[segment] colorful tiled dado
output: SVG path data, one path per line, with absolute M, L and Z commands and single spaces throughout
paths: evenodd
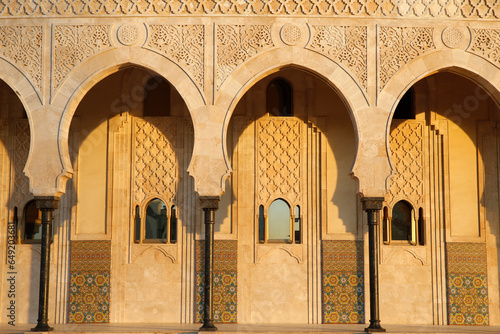
M 111 249 L 111 241 L 71 241 L 70 284 L 69 317 L 69 323 L 109 323 L 110 287 Z
M 364 261 L 363 242 L 359 241 L 323 241 L 322 246 L 322 267 L 323 275 L 322 279 L 323 299 L 323 323 L 364 323 Z
M 237 241 L 229 240 L 216 240 L 214 244 L 214 287 L 213 294 L 214 310 L 214 321 L 221 323 L 233 323 L 237 322 Z M 205 241 L 197 241 L 196 246 L 196 322 L 202 322 L 204 309 L 203 305 L 204 299 L 204 265 Z
M 447 265 L 447 284 L 448 312 L 449 324 L 456 325 L 489 325 L 488 285 L 487 278 L 487 270 L 486 247 L 484 243 L 446 243 Z

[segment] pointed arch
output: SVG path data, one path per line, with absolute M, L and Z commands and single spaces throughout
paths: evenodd
M 62 168 L 62 171 L 57 178 L 58 188 L 62 188 L 65 182 L 72 172 L 67 141 L 71 122 L 77 107 L 90 89 L 103 79 L 114 73 L 129 67 L 140 67 L 155 73 L 169 82 L 174 89 L 176 89 L 185 102 L 192 119 L 196 124 L 194 110 L 203 107 L 206 103 L 204 94 L 187 73 L 178 65 L 157 53 L 137 47 L 132 47 L 125 52 L 121 49 L 116 49 L 104 52 L 81 64 L 72 71 L 55 93 L 52 99 L 52 104 L 61 112 L 57 139 Z M 103 62 L 107 66 L 102 66 Z

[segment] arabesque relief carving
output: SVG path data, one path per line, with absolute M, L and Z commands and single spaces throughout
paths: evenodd
M 348 17 L 356 16 L 365 17 L 375 16 L 382 17 L 460 18 L 491 19 L 500 18 L 500 5 L 499 1 L 477 0 L 454 1 L 448 0 L 416 0 L 411 2 L 390 0 L 361 0 L 357 1 L 339 0 L 312 0 L 292 1 L 270 0 L 257 1 L 221 0 L 207 1 L 187 0 L 146 0 L 142 1 L 128 0 L 115 0 L 111 1 L 93 0 L 76 0 L 56 1 L 0 0 L 0 15 L 20 17 L 33 16 L 99 16 L 134 15 L 163 15 L 190 14 L 195 15 L 208 14 L 245 15 L 322 15 Z
M 41 26 L 2 26 L 0 29 L 0 53 L 1 57 L 13 63 L 20 70 L 30 78 L 35 88 L 40 89 L 42 80 L 42 51 L 43 31 Z
M 381 27 L 378 34 L 379 62 L 379 90 L 382 90 L 391 77 L 404 65 L 428 51 L 436 48 L 433 38 L 433 34 L 434 28 L 422 27 Z
M 271 25 L 219 25 L 216 27 L 217 67 L 216 81 L 218 90 L 228 76 L 233 72 L 236 67 L 252 57 L 267 49 L 273 47 L 274 43 L 271 36 Z
M 390 139 L 391 155 L 394 166 L 394 175 L 389 182 L 389 191 L 386 197 L 386 202 L 391 203 L 396 196 L 403 196 L 418 205 L 423 202 L 423 144 L 423 124 L 419 122 L 406 121 L 391 130 Z
M 263 204 L 267 202 L 284 196 L 293 203 L 300 203 L 302 191 L 301 179 L 302 175 L 301 151 L 301 121 L 295 119 L 271 118 L 258 121 L 257 136 L 257 186 L 258 202 Z
M 478 55 L 494 63 L 498 66 L 500 66 L 500 30 L 492 29 L 472 29 L 473 35 L 470 48 L 467 50 Z
M 176 63 L 182 68 L 190 73 L 194 82 L 203 90 L 204 84 L 204 56 L 205 34 L 205 29 L 203 25 L 149 25 L 148 30 L 149 39 L 146 44 L 145 48 L 158 52 Z
M 53 54 L 53 80 L 52 85 L 54 89 L 58 88 L 61 83 L 64 79 L 76 66 L 92 56 L 102 51 L 111 47 L 109 36 L 110 25 L 56 25 L 54 29 Z
M 361 87 L 366 91 L 367 87 L 367 27 L 363 26 L 352 27 L 340 26 L 312 26 L 312 39 L 307 48 L 313 50 L 322 54 L 334 61 L 341 64 L 349 69 L 354 75 Z
M 13 130 L 14 134 L 13 139 L 13 152 L 14 188 L 15 189 L 12 193 L 12 204 L 18 206 L 22 205 L 22 201 L 30 194 L 29 187 L 29 178 L 24 174 L 24 170 L 28 157 L 30 145 L 30 130 L 29 123 L 27 119 L 22 120 L 17 120 L 13 122 Z
M 176 141 L 179 123 L 177 119 L 173 118 L 155 117 L 146 117 L 142 119 L 135 118 L 134 123 L 134 132 L 135 136 L 134 140 L 133 173 L 133 183 L 134 199 L 137 203 L 141 203 L 149 196 L 162 196 L 162 199 L 168 202 L 174 200 L 177 192 L 177 186 L 179 177 L 178 160 L 176 153 Z

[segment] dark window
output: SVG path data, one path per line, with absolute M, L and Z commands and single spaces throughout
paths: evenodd
M 297 205 L 295 209 L 294 226 L 294 243 L 299 244 L 300 244 L 302 240 L 302 234 L 301 236 L 302 226 L 301 228 L 302 221 L 301 223 L 300 207 L 298 206 Z
M 163 78 L 159 76 L 155 76 L 147 81 L 144 87 L 144 108 L 143 115 L 146 117 L 170 116 L 170 84 Z
M 419 208 L 418 227 L 418 244 L 421 245 L 425 245 L 425 222 L 424 217 L 423 208 Z
M 141 222 L 140 211 L 139 206 L 136 206 L 135 211 L 135 224 L 134 241 L 135 243 L 139 243 L 141 239 Z
M 270 82 L 267 88 L 267 112 L 272 116 L 293 116 L 292 107 L 292 90 L 289 84 L 283 79 L 277 78 Z
M 36 206 L 36 201 L 31 201 L 26 204 L 24 211 L 24 221 L 23 242 L 33 242 L 37 243 L 41 242 L 41 236 L 42 232 L 41 223 L 41 212 Z
M 266 225 L 265 222 L 266 221 L 264 213 L 264 207 L 265 206 L 261 205 L 259 207 L 259 241 L 260 243 L 264 243 L 266 238 L 265 237 L 266 232 L 265 231 L 266 227 L 264 226 Z
M 414 104 L 414 92 L 413 88 L 410 88 L 403 96 L 399 102 L 397 106 L 394 114 L 393 119 L 415 119 Z
M 394 206 L 392 211 L 391 228 L 391 240 L 400 241 L 412 241 L 412 228 L 413 210 L 411 206 L 408 202 L 404 201 L 398 201 Z
M 140 242 L 142 234 L 143 235 L 142 240 L 145 242 L 177 243 L 177 225 L 178 221 L 177 208 L 174 204 L 170 207 L 170 211 L 165 203 L 161 199 L 155 198 L 149 202 L 146 208 L 144 217 L 141 218 L 139 214 L 139 206 L 136 207 L 136 214 L 135 221 L 136 225 L 135 230 L 135 238 L 136 242 Z M 144 226 L 144 232 L 140 231 L 142 226 Z
M 176 243 L 177 241 L 177 209 L 175 205 L 171 207 L 170 226 L 170 243 Z

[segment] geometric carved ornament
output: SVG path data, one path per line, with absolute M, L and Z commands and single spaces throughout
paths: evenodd
M 12 206 L 20 206 L 25 198 L 30 194 L 29 189 L 29 180 L 23 171 L 26 165 L 28 157 L 30 145 L 30 129 L 28 119 L 22 119 L 13 121 L 13 157 L 14 187 L 14 191 L 12 192 L 13 200 Z
M 430 50 L 435 49 L 435 44 L 433 38 L 433 34 L 434 28 L 416 27 L 380 27 L 378 38 L 379 58 L 379 90 L 382 90 L 391 77 L 404 65 L 414 59 Z
M 494 63 L 498 66 L 500 66 L 500 30 L 490 29 L 471 29 L 473 34 L 471 45 L 468 51 L 476 54 Z
M 134 128 L 134 134 L 133 183 L 134 200 L 136 204 L 141 204 L 146 198 L 155 197 L 159 197 L 168 204 L 174 202 L 177 189 L 179 174 L 178 161 L 176 151 L 176 143 L 179 123 L 177 118 L 163 117 L 146 117 L 142 119 L 135 117 Z
M 0 56 L 17 66 L 32 82 L 33 86 L 40 89 L 42 80 L 42 26 L 2 26 L 0 29 Z
M 258 203 L 265 205 L 271 200 L 279 198 L 285 198 L 291 201 L 290 205 L 301 204 L 302 187 L 301 182 L 302 173 L 301 144 L 301 127 L 302 123 L 300 120 L 281 117 L 278 118 L 272 117 L 262 119 L 257 122 L 257 189 Z
M 204 85 L 204 57 L 205 35 L 205 29 L 203 25 L 148 25 L 148 35 L 150 36 L 145 46 L 145 48 L 155 51 L 166 57 L 174 62 L 189 73 L 197 86 L 203 91 Z
M 355 26 L 351 27 L 341 26 L 311 26 L 312 34 L 311 42 L 307 46 L 307 48 L 317 52 L 344 66 L 352 72 L 362 88 L 366 91 L 367 87 L 367 26 Z
M 419 206 L 423 201 L 423 178 L 424 174 L 423 165 L 423 151 L 424 147 L 423 134 L 424 126 L 422 122 L 406 121 L 391 129 L 390 140 L 391 155 L 395 170 L 394 176 L 389 180 L 389 191 L 386 197 L 386 202 L 391 205 L 394 198 L 406 198 Z
M 496 19 L 500 18 L 500 5 L 499 1 L 481 0 L 463 0 L 459 1 L 425 0 L 402 1 L 388 0 L 360 0 L 356 1 L 336 0 L 303 0 L 299 1 L 265 0 L 261 1 L 221 0 L 204 1 L 194 0 L 115 0 L 111 1 L 95 0 L 36 1 L 28 0 L 0 0 L 0 16 L 13 17 L 75 16 L 73 15 L 92 17 L 100 16 L 147 15 L 151 16 L 166 15 L 205 15 L 203 14 L 252 16 L 259 15 L 279 15 L 288 16 L 321 15 L 329 17 L 365 17 L 369 16 L 395 18 L 407 17 L 416 18 L 451 18 Z
M 248 59 L 274 46 L 271 34 L 271 25 L 217 25 L 216 30 L 217 73 L 216 76 L 217 88 L 219 89 L 222 84 L 225 80 L 234 70 L 237 67 Z
M 98 53 L 111 47 L 109 36 L 110 25 L 54 25 L 53 52 L 53 78 L 52 86 L 55 91 L 59 86 L 70 71 L 88 58 Z

